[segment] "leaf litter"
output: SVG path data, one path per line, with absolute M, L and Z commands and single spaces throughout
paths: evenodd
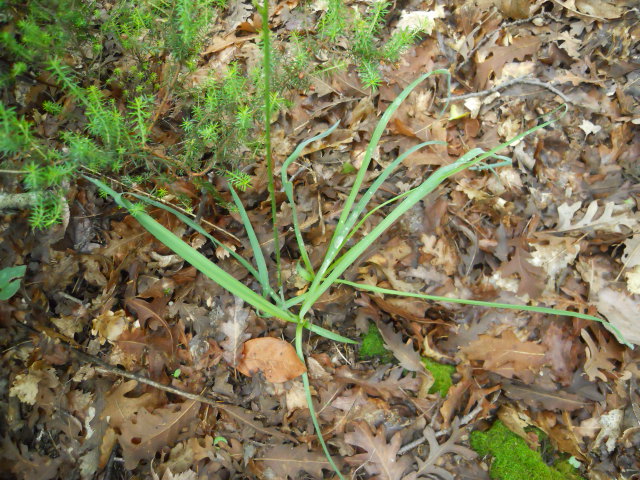
M 154 242 L 132 217 L 116 213 L 86 186 L 72 199 L 92 214 L 83 216 L 74 210 L 67 226 L 42 235 L 28 229 L 25 214 L 15 213 L 0 232 L 3 262 L 29 266 L 20 293 L 0 305 L 2 360 L 7 379 L 2 390 L 1 473 L 14 478 L 96 478 L 104 472 L 159 479 L 234 478 L 327 478 L 332 472 L 311 429 L 298 377 L 309 367 L 311 393 L 325 437 L 344 474 L 383 479 L 486 478 L 489 459 L 478 458 L 467 446 L 469 430 L 484 430 L 507 410 L 515 433 L 532 424 L 548 435 L 557 454 L 573 455 L 582 462 L 578 473 L 588 478 L 616 478 L 637 475 L 640 358 L 637 351 L 620 346 L 603 326 L 579 320 L 504 310 L 489 313 L 470 306 L 417 302 L 336 289 L 314 307 L 315 322 L 348 337 L 359 338 L 373 321 L 395 359 L 388 365 L 376 359 L 358 360 L 357 349 L 313 337 L 305 338 L 306 368 L 295 353 L 292 328 L 260 317 Z M 290 97 L 290 108 L 272 123 L 280 163 L 295 144 L 341 118 L 341 130 L 307 149 L 295 177 L 300 217 L 313 262 L 330 238 L 344 193 L 354 178 L 345 165 L 357 165 L 374 124 L 373 119 L 419 71 L 449 66 L 454 76 L 454 100 L 444 119 L 436 115 L 443 91 L 434 84 L 413 93 L 391 121 L 366 181 L 372 182 L 389 159 L 424 140 L 448 140 L 449 144 L 415 153 L 386 182 L 377 203 L 412 188 L 415 181 L 473 147 L 487 147 L 519 131 L 566 97 L 570 111 L 560 122 L 521 141 L 512 151 L 514 163 L 497 169 L 462 172 L 418 206 L 345 275 L 371 285 L 446 296 L 552 306 L 606 317 L 631 343 L 640 344 L 640 305 L 638 125 L 640 117 L 635 10 L 609 2 L 495 2 L 454 2 L 429 9 L 408 5 L 388 18 L 385 36 L 401 23 L 422 22 L 423 36 L 394 64 L 381 64 L 384 80 L 378 92 L 365 91 L 352 68 L 331 77 L 316 77 Z M 232 60 L 250 64 L 258 54 L 252 7 L 236 2 L 223 16 L 191 77 L 195 84 L 211 66 L 226 68 Z M 243 194 L 259 237 L 267 239 L 264 165 L 260 161 L 253 170 L 253 189 Z M 427 394 L 431 379 L 420 358 L 427 356 L 457 365 L 452 386 L 444 397 Z M 246 255 L 248 240 L 231 213 L 205 204 L 230 249 Z M 272 31 L 283 41 L 307 13 L 295 2 L 281 2 L 272 17 Z M 285 288 L 303 292 L 306 283 L 295 275 L 297 259 L 287 255 L 293 236 L 283 233 Z M 200 250 L 243 281 L 247 281 L 226 250 L 201 243 Z M 202 403 L 117 374 L 120 369 L 212 401 Z M 69 352 L 76 346 L 114 366 L 112 371 L 81 361 Z M 185 231 L 174 218 L 161 212 L 157 218 L 174 231 Z M 282 209 L 277 221 L 285 233 L 291 224 L 290 211 Z M 364 234 L 383 217 L 380 210 L 365 221 Z M 317 51 L 318 64 L 327 52 Z

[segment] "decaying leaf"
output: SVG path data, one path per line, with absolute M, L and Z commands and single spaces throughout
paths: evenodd
M 529 406 L 536 409 L 572 411 L 585 408 L 587 402 L 582 398 L 574 394 L 560 390 L 548 391 L 538 387 L 529 387 L 509 382 L 503 382 L 503 390 L 508 397 L 517 400 L 522 400 Z
M 116 311 L 108 311 L 97 316 L 93 321 L 92 334 L 98 337 L 101 344 L 103 344 L 107 341 L 113 342 L 117 340 L 121 334 L 125 331 L 129 322 L 131 322 L 131 318 L 127 316 L 125 310 L 120 310 Z
M 293 346 L 287 342 L 283 340 L 271 337 L 264 337 L 252 339 L 244 343 L 242 360 L 238 363 L 237 368 L 240 372 L 248 376 L 252 376 L 258 371 L 263 372 L 267 381 L 275 383 L 282 383 L 297 377 L 306 371 L 306 367 L 298 357 Z
M 417 471 L 408 475 L 404 480 L 428 479 L 437 478 L 445 480 L 454 480 L 455 477 L 445 469 L 435 464 L 443 455 L 451 453 L 460 455 L 468 460 L 475 458 L 477 454 L 469 448 L 457 444 L 466 433 L 466 428 L 460 426 L 460 419 L 456 418 L 452 425 L 452 432 L 446 442 L 439 444 L 436 437 L 435 432 L 431 426 L 427 426 L 423 432 L 424 437 L 427 441 L 429 445 L 429 453 L 427 459 L 423 460 L 417 457 L 418 466 Z
M 516 273 L 519 277 L 517 295 L 521 296 L 527 295 L 531 298 L 536 298 L 541 294 L 544 289 L 546 276 L 544 270 L 540 267 L 534 266 L 531 262 L 531 256 L 522 245 L 518 244 L 515 248 L 513 255 L 509 261 L 501 266 L 499 270 L 500 276 L 505 278 Z
M 504 331 L 499 339 L 488 335 L 480 335 L 477 339 L 462 350 L 469 360 L 483 361 L 482 368 L 508 378 L 520 378 L 526 383 L 532 383 L 540 369 L 545 363 L 547 349 L 545 345 L 529 341 L 521 341 L 511 329 Z
M 362 377 L 345 365 L 336 369 L 336 374 L 338 381 L 352 383 L 361 387 L 370 395 L 379 396 L 387 400 L 393 397 L 400 397 L 405 395 L 404 391 L 417 391 L 422 383 L 421 378 L 413 378 L 412 374 L 401 377 L 404 368 L 397 367 L 390 370 L 386 367 L 382 367 L 368 378 Z M 385 379 L 383 377 L 388 371 L 388 375 Z
M 51 404 L 54 397 L 53 389 L 59 386 L 60 384 L 53 367 L 48 366 L 42 361 L 35 361 L 29 368 L 28 374 L 17 374 L 10 389 L 9 395 L 18 397 L 21 402 L 31 405 L 46 405 Z
M 613 372 L 615 369 L 615 365 L 607 354 L 606 350 L 600 349 L 589 334 L 586 329 L 583 329 L 580 334 L 587 344 L 588 347 L 586 351 L 587 358 L 584 364 L 584 370 L 590 381 L 594 381 L 598 378 L 605 382 L 608 380 L 605 372 Z
M 192 400 L 179 404 L 170 404 L 160 407 L 155 407 L 157 400 L 152 394 L 146 393 L 138 397 L 130 397 L 126 395 L 135 388 L 137 382 L 133 380 L 122 384 L 107 395 L 105 408 L 102 414 L 103 418 L 108 419 L 109 426 L 116 431 L 118 441 L 122 448 L 125 468 L 132 469 L 138 464 L 140 460 L 152 458 L 160 449 L 171 445 L 178 440 L 180 433 L 196 419 L 200 406 L 199 402 Z
M 478 64 L 476 79 L 476 84 L 479 89 L 484 89 L 492 72 L 499 78 L 505 64 L 517 60 L 524 60 L 526 56 L 536 54 L 539 48 L 541 40 L 535 36 L 527 36 L 525 37 L 518 37 L 514 38 L 511 45 L 507 46 L 495 46 L 490 49 L 491 56 Z
M 599 312 L 613 325 L 619 330 L 626 341 L 635 344 L 640 345 L 640 323 L 637 321 L 640 316 L 640 301 L 625 292 L 618 291 L 608 287 L 601 290 L 597 293 L 597 307 Z
M 13 475 L 12 477 L 6 477 L 24 480 L 51 480 L 59 478 L 58 473 L 58 469 L 63 463 L 64 457 L 50 458 L 50 457 L 31 450 L 25 445 L 20 444 L 19 448 L 10 440 L 8 436 L 4 436 L 0 443 L 0 459 L 5 460 L 6 464 L 0 470 L 4 475 L 10 471 Z
M 385 347 L 392 352 L 402 367 L 410 371 L 419 373 L 425 375 L 429 375 L 425 367 L 418 352 L 413 347 L 410 339 L 406 344 L 402 340 L 402 335 L 394 331 L 392 326 L 379 321 L 375 322 L 385 343 Z
M 319 479 L 324 478 L 323 469 L 330 471 L 332 468 L 324 455 L 319 451 L 308 451 L 307 446 L 303 445 L 294 446 L 281 444 L 270 447 L 266 450 L 262 457 L 256 458 L 257 461 L 263 461 L 266 466 L 270 468 L 277 478 L 282 480 L 303 478 L 302 471 L 310 474 Z
M 401 479 L 412 463 L 412 459 L 409 455 L 397 456 L 402 441 L 400 432 L 397 432 L 387 443 L 384 427 L 380 427 L 375 435 L 371 431 L 368 425 L 364 422 L 358 422 L 354 431 L 345 435 L 345 441 L 366 451 L 345 459 L 351 465 L 362 466 L 371 475 L 378 475 L 381 480 L 394 480 Z
M 588 206 L 581 219 L 574 218 L 582 205 L 582 202 L 576 202 L 571 205 L 564 203 L 558 207 L 558 224 L 556 230 L 562 232 L 574 230 L 589 231 L 621 232 L 623 225 L 631 230 L 640 222 L 640 212 L 632 213 L 629 205 L 625 204 L 618 205 L 613 202 L 606 202 L 601 210 L 596 200 L 593 200 Z
M 226 335 L 226 339 L 220 342 L 220 346 L 224 349 L 223 357 L 227 363 L 233 367 L 236 367 L 240 359 L 243 343 L 250 338 L 249 334 L 244 333 L 247 327 L 247 323 L 249 314 L 248 310 L 242 308 L 244 302 L 238 297 L 234 297 L 234 304 L 227 309 L 228 320 L 222 323 L 221 328 L 222 332 Z

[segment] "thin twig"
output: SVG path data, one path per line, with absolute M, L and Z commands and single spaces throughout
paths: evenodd
M 569 98 L 558 89 L 549 83 L 534 79 L 523 77 L 520 77 L 511 79 L 491 88 L 477 92 L 473 92 L 466 94 L 449 97 L 448 101 L 453 102 L 476 97 L 482 97 L 517 84 L 523 84 L 536 86 L 544 88 L 552 92 L 562 98 L 565 103 L 574 103 Z

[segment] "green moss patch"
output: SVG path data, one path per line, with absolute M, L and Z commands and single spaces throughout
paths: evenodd
M 364 359 L 379 358 L 382 363 L 390 363 L 394 358 L 392 353 L 385 348 L 383 339 L 378 329 L 375 324 L 371 323 L 365 336 L 363 337 L 359 353 L 359 359 Z
M 508 429 L 499 419 L 487 432 L 476 431 L 471 433 L 470 442 L 472 449 L 482 456 L 488 455 L 493 456 L 489 473 L 492 479 L 501 480 L 578 480 L 582 478 L 573 471 L 567 472 L 563 464 L 562 472 L 545 464 L 539 452 L 531 450 L 523 439 Z
M 423 358 L 422 361 L 426 368 L 426 369 L 430 371 L 434 379 L 434 382 L 429 391 L 430 395 L 437 392 L 444 398 L 452 384 L 452 376 L 456 370 L 455 366 L 439 363 L 429 358 Z

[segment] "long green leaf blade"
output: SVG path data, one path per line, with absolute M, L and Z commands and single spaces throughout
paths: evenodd
M 424 294 L 398 291 L 375 286 L 362 284 L 341 279 L 336 282 L 361 290 L 384 294 L 417 298 L 439 302 L 452 303 L 479 306 L 494 308 L 528 311 L 559 316 L 565 316 L 594 321 L 601 323 L 614 334 L 620 343 L 632 349 L 635 347 L 625 340 L 621 332 L 613 325 L 609 322 L 600 318 L 582 313 L 556 309 L 555 308 L 508 304 L 502 303 L 483 301 L 454 298 Z

